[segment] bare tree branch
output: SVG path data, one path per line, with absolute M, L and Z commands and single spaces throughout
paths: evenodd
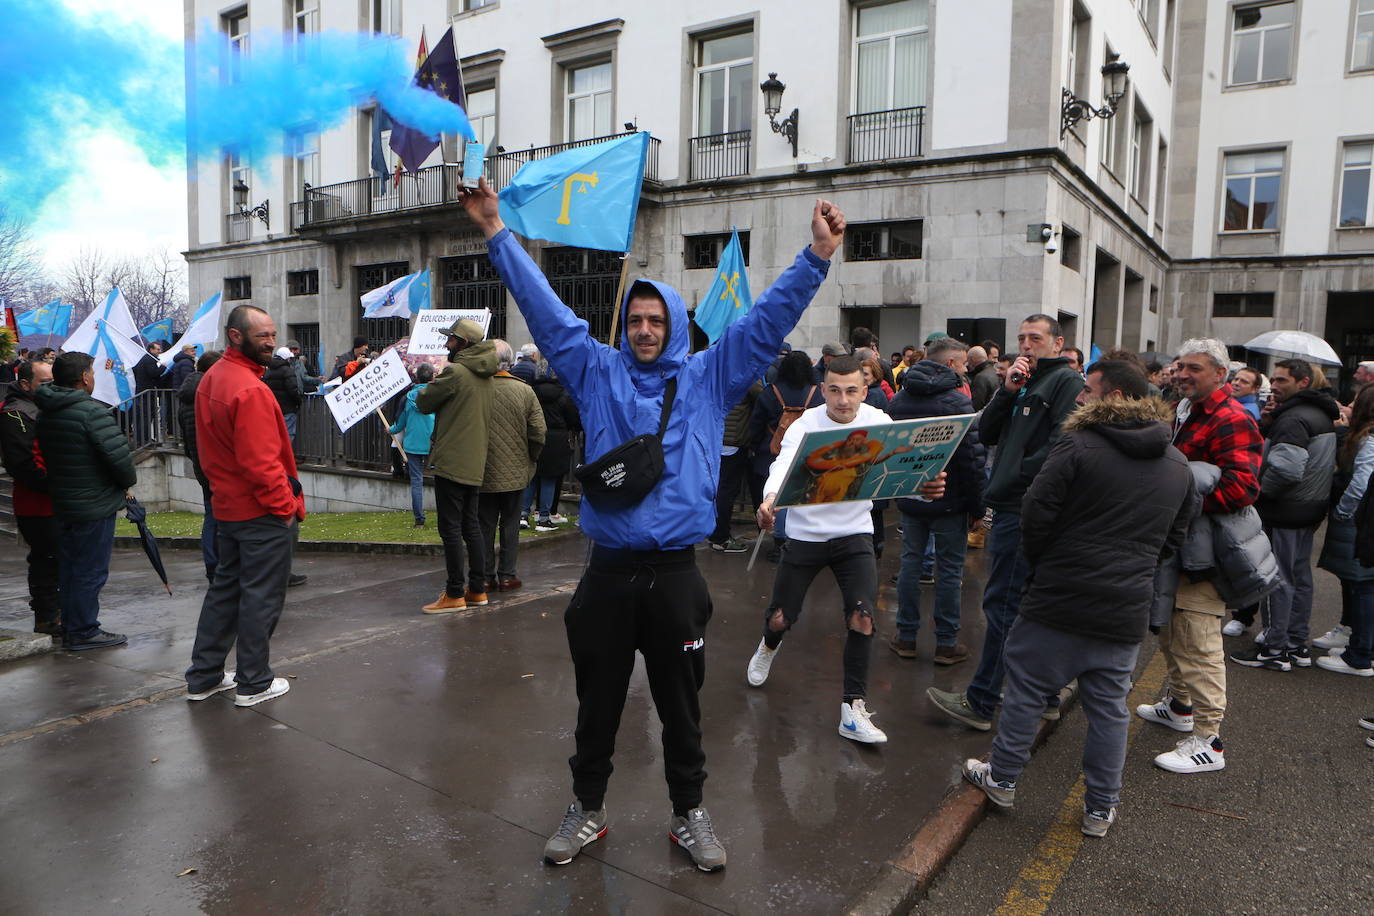
M 0 298 L 7 300 L 18 300 L 29 285 L 37 281 L 41 274 L 41 265 L 36 247 L 32 240 L 28 225 L 18 218 L 10 215 L 4 208 L 0 206 Z

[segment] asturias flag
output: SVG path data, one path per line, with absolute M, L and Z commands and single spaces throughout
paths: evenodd
M 634 132 L 599 144 L 576 148 L 523 165 L 508 186 L 500 191 L 500 217 L 512 230 L 520 235 L 578 247 L 623 252 L 630 248 L 650 137 L 647 132 Z
M 450 27 L 417 69 L 415 84 L 466 110 L 466 100 L 461 71 L 458 65 L 452 27 Z M 389 145 L 410 172 L 419 169 L 427 158 L 439 146 L 439 140 L 394 121 Z
M 21 335 L 63 336 L 67 334 L 73 307 L 69 305 L 62 305 L 58 299 L 17 315 L 16 324 Z
M 399 317 L 408 318 L 430 306 L 430 272 L 426 269 L 416 273 L 407 275 L 362 295 L 360 301 L 363 308 L 363 317 L 370 318 Z
M 169 316 L 160 319 L 140 329 L 140 335 L 148 342 L 161 341 L 168 345 L 173 339 L 173 318 Z
M 737 231 L 732 231 L 731 239 L 722 254 L 714 281 L 695 309 L 694 320 L 713 344 L 732 323 L 747 314 L 752 304 L 746 268 Z

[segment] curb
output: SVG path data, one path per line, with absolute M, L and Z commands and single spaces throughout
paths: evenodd
M 10 628 L 0 628 L 0 661 L 14 660 L 53 651 L 54 645 L 52 636 Z
M 444 549 L 442 543 L 376 542 L 329 541 L 300 540 L 296 546 L 297 552 L 310 553 L 333 553 L 395 555 L 430 557 L 443 557 Z M 543 534 L 522 541 L 519 546 L 522 552 L 539 546 L 559 543 L 581 536 L 581 529 L 573 527 L 567 530 Z M 196 537 L 158 537 L 158 546 L 163 549 L 201 550 L 201 539 Z M 121 535 L 114 538 L 114 546 L 120 548 L 141 548 L 141 541 L 138 537 Z
M 990 803 L 984 793 L 961 779 L 960 784 L 949 789 L 939 806 L 926 817 L 914 834 L 882 867 L 880 874 L 853 901 L 844 911 L 849 916 L 888 916 L 892 914 L 907 914 L 925 896 L 926 892 L 985 816 Z M 1058 727 L 1061 720 L 1043 721 L 1032 746 L 1032 753 L 1038 750 Z M 1076 683 L 1062 699 L 1061 715 L 1076 706 L 1077 690 Z

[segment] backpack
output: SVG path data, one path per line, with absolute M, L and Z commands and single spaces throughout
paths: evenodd
M 781 449 L 783 438 L 788 427 L 805 411 L 816 388 L 815 384 L 809 388 L 803 400 L 803 406 L 789 406 L 785 404 L 776 385 L 771 385 L 773 392 L 778 401 L 782 406 L 782 411 L 773 433 L 770 443 L 770 450 L 773 455 L 778 455 Z

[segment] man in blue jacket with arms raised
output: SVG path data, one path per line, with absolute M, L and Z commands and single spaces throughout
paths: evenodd
M 694 545 L 708 537 L 715 524 L 715 495 L 724 418 L 771 362 L 828 272 L 829 260 L 842 240 L 846 218 L 835 205 L 819 199 L 811 216 L 812 244 L 709 349 L 690 355 L 688 316 L 679 292 L 657 281 L 636 280 L 621 305 L 624 330 L 618 351 L 593 339 L 585 322 L 563 304 L 500 218 L 497 195 L 483 183 L 464 197 L 465 210 L 488 239 L 489 256 L 522 311 L 537 346 L 567 388 L 581 414 L 587 437 L 586 456 L 589 463 L 635 436 L 658 431 L 667 382 L 676 379 L 676 392 L 663 438 L 664 470 L 651 491 L 638 503 L 614 508 L 584 500 L 580 523 L 594 544 L 589 564 L 564 618 L 576 674 L 579 706 L 572 768 L 575 799 L 544 851 L 548 864 L 565 864 L 608 829 L 604 798 L 612 768 L 612 753 L 637 650 L 643 655 L 651 692 L 663 725 L 665 774 L 673 809 L 669 835 L 704 872 L 724 868 L 727 857 L 701 801 L 705 776 L 698 692 L 704 680 L 704 633 L 712 608 L 706 584 L 695 565 Z

